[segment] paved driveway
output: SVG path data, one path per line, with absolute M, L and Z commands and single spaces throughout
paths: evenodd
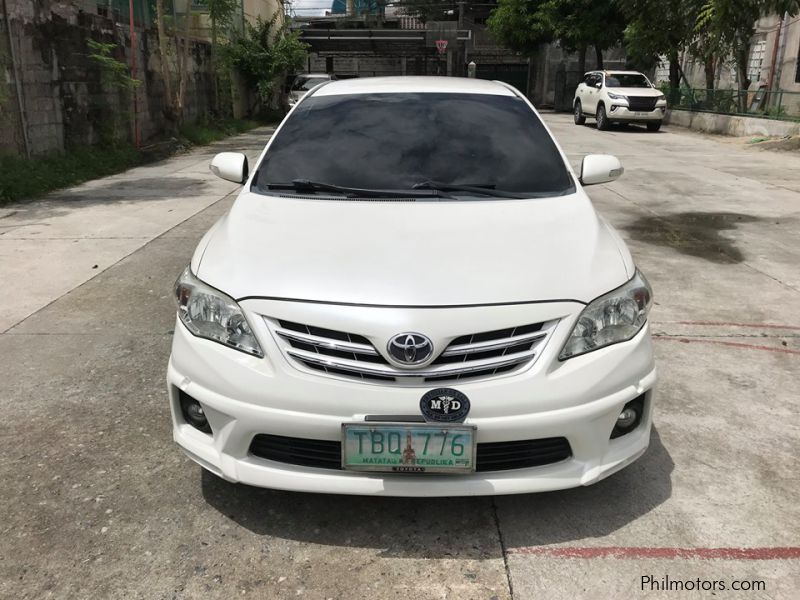
M 174 318 L 170 289 L 203 232 L 231 203 L 230 189 L 213 180 L 204 165 L 213 149 L 86 185 L 41 204 L 12 206 L 0 221 L 0 261 L 3 289 L 0 353 L 0 598 L 190 598 L 194 597 L 327 598 L 703 598 L 712 593 L 641 591 L 641 578 L 723 582 L 764 580 L 765 590 L 753 592 L 718 591 L 714 598 L 795 598 L 800 585 L 799 418 L 797 375 L 800 365 L 800 155 L 767 153 L 673 128 L 655 135 L 633 128 L 602 132 L 572 125 L 570 116 L 545 116 L 575 165 L 586 152 L 616 153 L 628 171 L 618 183 L 590 188 L 599 209 L 622 233 L 657 292 L 652 319 L 661 374 L 651 449 L 636 464 L 593 487 L 549 494 L 473 499 L 379 499 L 296 494 L 229 485 L 186 460 L 171 441 L 164 377 Z M 70 249 L 108 226 L 112 233 L 86 242 L 109 249 L 106 263 Z M 224 143 L 257 151 L 269 132 L 257 131 Z M 8 221 L 26 216 L 45 225 L 29 227 L 24 245 L 5 236 L 24 233 Z M 99 238 L 121 236 L 126 222 L 137 240 L 104 246 Z M 142 198 L 131 191 L 144 181 L 151 193 Z M 61 239 L 45 240 L 45 231 L 61 231 Z

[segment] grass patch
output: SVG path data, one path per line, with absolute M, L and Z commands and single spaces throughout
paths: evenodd
M 75 147 L 62 154 L 43 155 L 29 159 L 15 155 L 0 156 L 0 205 L 15 200 L 40 196 L 57 189 L 76 185 L 86 181 L 110 175 L 169 156 L 179 144 L 166 144 L 163 151 L 141 150 L 125 143 L 118 143 L 111 145 Z M 263 124 L 254 120 L 232 119 L 223 121 L 187 125 L 180 130 L 180 138 L 192 145 L 204 145 L 248 130 Z M 150 148 L 160 145 L 152 142 Z
M 111 147 L 105 146 L 93 146 L 72 148 L 64 154 L 39 156 L 31 159 L 14 155 L 0 157 L 0 203 L 23 198 L 38 196 L 53 190 L 74 185 L 89 180 L 113 174 L 143 163 L 145 158 L 137 149 L 130 145 L 116 145 Z
M 202 122 L 198 122 L 191 124 L 187 124 L 180 128 L 179 135 L 193 145 L 205 145 L 254 128 L 260 124 L 256 121 L 244 119 L 229 119 L 224 121 Z

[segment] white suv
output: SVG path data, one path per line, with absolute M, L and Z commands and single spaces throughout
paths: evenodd
M 655 132 L 659 130 L 666 111 L 666 97 L 654 87 L 644 74 L 632 71 L 593 71 L 586 73 L 576 90 L 573 107 L 575 124 L 584 125 L 587 116 L 595 117 L 599 131 L 608 129 L 611 123 L 644 123 L 649 131 Z
M 592 484 L 625 467 L 646 451 L 650 436 L 655 365 L 647 318 L 652 303 L 651 290 L 619 235 L 594 209 L 582 187 L 612 181 L 623 172 L 618 159 L 607 155 L 587 155 L 578 176 L 531 104 L 518 91 L 503 83 L 446 77 L 396 77 L 335 81 L 312 88 L 281 123 L 249 176 L 244 155 L 224 152 L 213 159 L 211 170 L 225 179 L 245 184 L 232 207 L 203 238 L 175 287 L 178 315 L 167 377 L 175 441 L 201 466 L 230 481 L 295 491 L 404 496 L 488 495 L 551 490 Z

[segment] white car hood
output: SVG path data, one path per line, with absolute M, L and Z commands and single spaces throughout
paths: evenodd
M 583 191 L 571 195 L 545 199 L 440 202 L 348 201 L 268 196 L 243 191 L 232 208 L 203 239 L 195 254 L 192 268 L 200 279 L 235 298 L 258 297 L 394 306 L 429 306 L 507 303 L 552 300 L 576 300 L 587 302 L 627 281 L 634 271 L 630 255 L 618 236 L 598 217 Z
M 632 88 L 618 87 L 608 87 L 607 90 L 609 92 L 626 95 L 626 96 L 649 97 L 657 97 L 663 95 L 659 90 L 652 88 L 630 87 Z

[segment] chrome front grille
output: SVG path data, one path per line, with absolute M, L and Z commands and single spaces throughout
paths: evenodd
M 404 369 L 392 365 L 365 336 L 282 320 L 273 321 L 266 319 L 281 343 L 282 350 L 294 361 L 307 368 L 336 376 L 375 382 L 406 384 L 418 384 L 478 379 L 510 372 L 531 364 L 541 352 L 557 321 L 550 321 L 486 332 L 463 335 L 452 340 L 440 354 L 427 366 Z

